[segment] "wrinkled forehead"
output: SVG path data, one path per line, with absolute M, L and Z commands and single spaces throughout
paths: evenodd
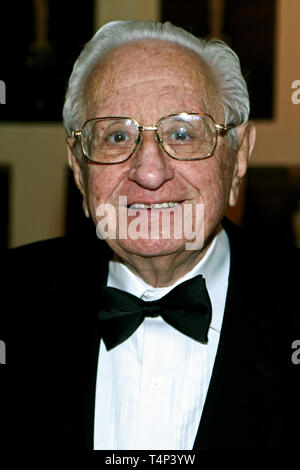
M 128 100 L 128 106 L 135 101 L 144 103 L 147 98 L 152 100 L 154 95 L 157 94 L 157 102 L 153 102 L 153 106 L 157 106 L 159 101 L 163 109 L 163 100 L 167 98 L 169 105 L 174 100 L 174 112 L 176 106 L 189 106 L 189 109 L 177 109 L 177 111 L 203 111 L 216 113 L 216 89 L 214 76 L 208 65 L 204 63 L 196 53 L 182 46 L 165 41 L 150 40 L 127 43 L 118 47 L 108 54 L 93 71 L 88 82 L 88 112 L 90 116 L 100 113 L 101 109 L 117 109 L 121 101 Z M 127 106 L 123 101 L 124 110 Z M 200 106 L 206 109 L 199 109 Z

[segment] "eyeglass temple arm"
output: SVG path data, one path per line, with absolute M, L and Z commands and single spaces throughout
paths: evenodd
M 215 124 L 215 128 L 220 132 L 224 132 L 236 127 L 236 125 L 232 124 Z
M 79 137 L 83 134 L 82 133 L 81 131 L 76 131 L 72 130 L 71 133 L 71 137 L 76 137 L 74 138 Z

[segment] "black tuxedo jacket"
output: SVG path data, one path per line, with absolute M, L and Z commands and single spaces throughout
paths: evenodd
M 93 433 L 96 375 L 100 336 L 96 315 L 101 305 L 97 287 L 107 279 L 107 268 L 111 253 L 105 242 L 98 240 L 94 232 L 84 237 L 64 237 L 36 243 L 9 251 L 6 260 L 2 265 L 2 301 L 0 339 L 6 343 L 6 365 L 0 365 L 2 422 L 6 433 L 1 442 L 16 448 L 56 450 L 63 449 L 93 449 Z M 300 365 L 298 370 L 291 360 L 293 340 L 300 339 L 298 320 L 299 306 L 299 293 L 297 258 L 279 247 L 272 252 L 266 243 L 258 249 L 253 240 L 247 240 L 237 227 L 225 220 L 223 224 L 229 236 L 231 252 L 230 277 L 223 324 L 216 359 L 203 413 L 194 445 L 195 450 L 290 448 L 296 443 L 299 408 L 298 402 Z

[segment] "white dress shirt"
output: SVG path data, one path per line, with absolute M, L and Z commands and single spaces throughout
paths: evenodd
M 208 344 L 204 345 L 184 335 L 169 325 L 160 317 L 146 318 L 132 336 L 112 350 L 107 351 L 104 343 L 101 339 L 97 376 L 94 433 L 94 450 L 192 450 L 201 417 L 208 389 L 218 345 L 224 310 L 227 291 L 230 260 L 230 251 L 227 233 L 222 229 L 214 239 L 203 259 L 187 274 L 170 287 L 154 288 L 135 275 L 124 265 L 118 262 L 110 261 L 109 266 L 108 285 L 128 292 L 146 301 L 156 300 L 164 296 L 177 285 L 201 273 L 205 279 L 212 305 L 212 319 L 208 334 Z

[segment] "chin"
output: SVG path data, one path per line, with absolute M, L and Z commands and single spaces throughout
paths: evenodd
M 155 240 L 139 239 L 133 240 L 127 239 L 125 240 L 115 240 L 114 243 L 109 242 L 111 247 L 120 257 L 124 257 L 124 252 L 128 255 L 134 255 L 146 257 L 154 257 L 159 256 L 170 255 L 175 253 L 185 251 L 185 240 L 171 239 L 159 239 Z

